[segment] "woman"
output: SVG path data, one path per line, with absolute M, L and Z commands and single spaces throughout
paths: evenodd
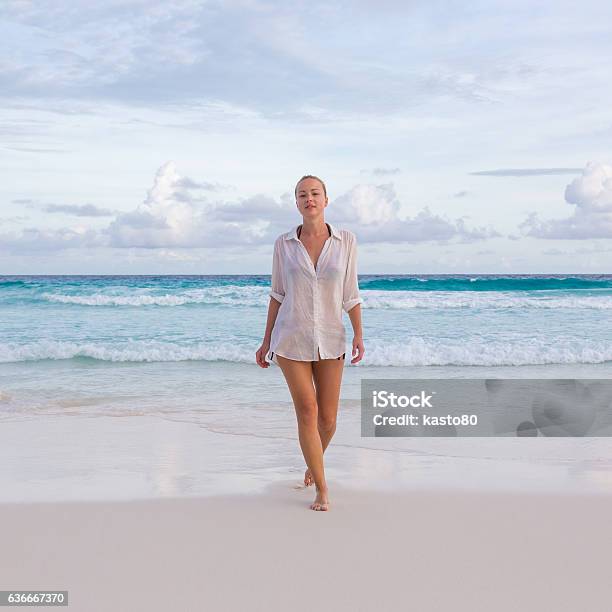
M 329 507 L 328 488 L 325 479 L 323 455 L 336 429 L 336 421 L 345 354 L 345 332 L 342 320 L 342 310 L 348 311 L 354 333 L 351 364 L 355 364 L 362 359 L 365 352 L 362 335 L 361 312 L 356 265 L 356 238 L 351 232 L 337 229 L 324 221 L 324 210 L 328 203 L 325 184 L 317 177 L 308 175 L 301 178 L 295 189 L 296 204 L 304 223 L 275 240 L 270 298 L 266 328 L 262 345 L 256 352 L 257 363 L 263 368 L 269 367 L 267 356 L 280 366 L 287 383 L 295 406 L 300 444 L 307 466 L 304 478 L 305 486 L 316 485 L 316 497 L 310 509 L 325 512 Z

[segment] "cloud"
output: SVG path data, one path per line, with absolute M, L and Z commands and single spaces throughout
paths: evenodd
M 612 247 L 608 247 L 598 246 L 600 247 L 586 248 L 581 248 L 577 249 L 575 253 L 580 255 L 587 254 L 592 254 L 607 253 L 612 252 Z
M 542 251 L 543 256 L 544 255 L 551 256 L 557 256 L 568 255 L 570 251 L 566 251 L 559 249 L 555 248 L 553 249 L 549 249 Z
M 79 205 L 62 205 L 50 204 L 43 207 L 43 211 L 51 213 L 61 213 L 83 217 L 95 217 L 112 216 L 116 214 L 116 211 L 108 209 L 101 208 L 91 204 Z
M 10 217 L 0 218 L 0 223 L 21 223 L 30 219 L 30 217 L 26 216 L 14 216 Z
M 157 172 L 153 186 L 148 192 L 146 200 L 134 211 L 120 214 L 105 231 L 112 246 L 121 247 L 150 247 L 197 246 L 202 213 L 195 208 L 189 188 L 178 173 L 174 162 L 167 162 Z
M 396 167 L 397 168 L 380 168 L 379 167 L 372 169 L 371 173 L 377 176 L 395 175 L 400 173 L 401 172 L 400 168 Z
M 199 189 L 209 191 L 218 191 L 229 190 L 233 188 L 229 185 L 224 185 L 217 183 L 202 181 L 203 182 L 198 182 L 194 180 L 187 177 L 183 177 L 177 182 L 177 186 L 181 188 L 190 189 Z
M 598 213 L 612 213 L 612 165 L 590 162 L 585 168 L 581 177 L 575 179 L 566 187 L 565 194 L 565 198 L 569 203 L 574 204 L 589 212 Z
M 450 100 L 477 103 L 496 101 L 514 81 L 521 82 L 537 70 L 520 59 L 511 62 L 496 53 L 487 53 L 487 65 L 474 65 L 461 57 L 439 59 L 436 50 L 448 48 L 449 42 L 437 8 L 413 3 L 378 3 L 376 12 L 367 3 L 317 2 L 307 4 L 278 2 L 177 0 L 164 4 L 132 0 L 66 5 L 49 0 L 35 2 L 10 2 L 3 10 L 0 31 L 6 46 L 0 72 L 2 98 L 24 105 L 34 100 L 47 100 L 55 108 L 59 99 L 84 104 L 95 99 L 158 108 L 173 104 L 186 106 L 203 101 L 221 101 L 247 108 L 269 118 L 291 122 L 327 122 L 345 119 L 352 112 L 370 117 L 422 107 L 424 103 Z M 456 6 L 451 18 L 455 33 L 478 28 L 472 12 Z M 313 15 L 317 15 L 317 28 L 304 26 L 313 23 Z M 483 14 L 487 28 L 492 24 Z
M 88 247 L 105 246 L 105 242 L 97 231 L 81 227 L 63 228 L 56 230 L 42 230 L 35 228 L 25 228 L 18 234 L 12 232 L 0 234 L 0 249 L 21 253 L 30 253 Z
M 574 213 L 569 217 L 561 219 L 547 220 L 541 220 L 536 213 L 532 213 L 519 226 L 524 235 L 547 239 L 579 239 L 612 238 L 612 165 L 593 162 L 589 162 L 582 172 L 582 176 L 576 178 L 565 188 L 565 199 L 567 203 L 575 206 Z
M 515 177 L 528 176 L 565 175 L 566 174 L 576 174 L 582 171 L 582 168 L 550 168 L 522 169 L 501 169 L 471 172 L 470 175 L 477 176 L 511 176 Z
M 291 208 L 287 201 L 278 202 L 263 196 L 254 196 L 239 202 L 213 202 L 205 197 L 193 193 L 194 189 L 202 189 L 204 184 L 182 176 L 178 173 L 175 162 L 170 161 L 160 167 L 144 202 L 134 211 L 120 214 L 103 232 L 107 235 L 110 246 L 121 247 L 167 248 L 172 247 L 223 247 L 271 242 L 276 232 L 280 233 L 290 219 Z
M 247 223 L 257 221 L 273 223 L 281 228 L 297 224 L 297 209 L 293 197 L 286 192 L 278 202 L 271 197 L 260 195 L 247 198 L 235 203 L 227 203 L 211 210 L 208 215 L 211 220 L 222 222 Z
M 388 242 L 392 243 L 442 241 L 456 240 L 460 242 L 471 242 L 499 236 L 498 232 L 491 228 L 467 228 L 462 218 L 453 220 L 432 213 L 427 206 L 412 217 L 401 218 L 399 214 L 400 206 L 392 184 L 377 185 L 358 185 L 328 206 L 329 216 L 337 219 L 358 234 L 360 242 Z
M 122 248 L 172 249 L 177 248 L 213 247 L 220 248 L 250 245 L 270 245 L 277 236 L 298 224 L 299 216 L 293 195 L 287 191 L 277 199 L 259 194 L 236 201 L 214 201 L 197 194 L 204 184 L 179 174 L 175 162 L 169 161 L 160 167 L 144 201 L 132 211 L 121 213 L 103 230 L 88 230 L 82 226 L 46 232 L 29 228 L 20 237 L 14 234 L 0 235 L 0 248 L 59 249 L 81 246 L 104 246 Z M 391 184 L 377 185 L 358 185 L 329 204 L 326 216 L 331 222 L 355 231 L 363 243 L 385 243 L 444 242 L 448 241 L 471 242 L 500 235 L 491 228 L 468 228 L 462 218 L 452 220 L 433 213 L 426 206 L 412 217 L 400 217 L 400 203 Z M 67 212 L 84 216 L 99 216 L 108 212 L 90 205 L 76 206 L 48 205 L 52 212 Z
M 145 200 L 132 211 L 117 213 L 91 204 L 81 205 L 63 205 L 51 204 L 41 207 L 47 212 L 68 214 L 83 217 L 116 216 L 105 229 L 95 230 L 79 226 L 46 231 L 33 228 L 23 229 L 21 234 L 11 233 L 0 234 L 0 248 L 23 252 L 97 246 L 122 248 L 131 247 L 158 249 L 201 247 L 224 247 L 250 244 L 269 243 L 294 220 L 295 210 L 287 196 L 279 202 L 265 196 L 254 196 L 238 202 L 212 202 L 202 193 L 232 188 L 216 183 L 199 181 L 180 175 L 174 162 L 170 161 L 159 168 Z M 42 208 L 30 199 L 18 199 L 12 201 L 30 208 Z
M 469 192 L 464 190 L 465 191 L 461 191 L 457 192 L 454 194 L 453 195 L 454 198 L 462 198 L 467 196 Z
M 589 255 L 607 253 L 612 252 L 612 247 L 608 247 L 601 245 L 590 248 L 586 248 L 584 247 L 573 250 L 566 250 L 555 248 L 549 249 L 542 251 L 542 255 L 557 256 L 568 256 L 573 257 L 579 255 Z
M 41 210 L 48 213 L 59 213 L 68 215 L 72 215 L 80 217 L 98 217 L 113 216 L 117 214 L 117 211 L 96 206 L 92 204 L 76 205 L 41 204 L 32 199 L 26 198 L 11 199 L 11 203 L 20 205 L 30 209 L 34 209 Z
M 26 147 L 12 146 L 6 146 L 5 149 L 12 150 L 20 152 L 35 153 L 65 153 L 69 151 L 63 149 L 59 149 L 49 148 L 45 149 L 37 148 Z

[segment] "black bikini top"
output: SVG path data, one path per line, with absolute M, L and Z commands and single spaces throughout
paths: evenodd
M 297 235 L 298 239 L 300 238 L 302 227 L 302 225 L 300 225 L 297 230 Z M 331 229 L 328 223 L 326 223 L 327 228 L 329 233 L 329 237 L 331 237 L 332 233 L 331 234 Z

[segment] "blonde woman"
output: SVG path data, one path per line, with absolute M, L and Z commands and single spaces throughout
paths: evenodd
M 362 359 L 365 352 L 362 331 L 360 298 L 357 277 L 356 238 L 352 232 L 337 229 L 325 221 L 324 211 L 328 204 L 325 184 L 317 176 L 307 175 L 300 179 L 295 188 L 296 205 L 303 218 L 302 224 L 277 238 L 274 247 L 270 300 L 264 339 L 256 354 L 256 361 L 261 368 L 268 368 L 267 356 L 280 367 L 286 380 L 295 407 L 300 445 L 307 467 L 304 478 L 304 486 L 316 485 L 316 498 L 309 508 L 326 512 L 329 508 L 328 488 L 325 477 L 323 455 L 335 432 L 339 397 L 345 358 L 345 333 L 341 310 L 348 312 L 354 332 L 351 363 L 355 364 Z

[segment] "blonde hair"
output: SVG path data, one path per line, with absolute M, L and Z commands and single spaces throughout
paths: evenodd
M 305 179 L 314 179 L 320 182 L 323 188 L 324 193 L 327 198 L 326 186 L 322 179 L 314 175 L 303 175 L 296 184 L 295 191 L 294 189 L 294 194 L 297 200 L 297 186 Z

